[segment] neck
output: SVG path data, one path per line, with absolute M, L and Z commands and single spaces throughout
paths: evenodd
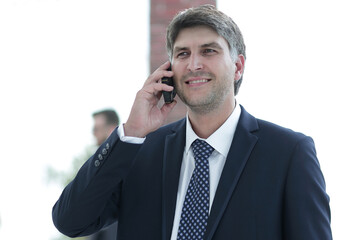
M 205 113 L 198 113 L 193 111 L 189 109 L 188 112 L 188 116 L 193 129 L 196 134 L 201 138 L 206 139 L 216 131 L 228 118 L 232 113 L 235 107 L 235 99 L 231 99 L 227 102 L 226 102 L 221 106 L 217 109 L 208 113 L 204 114 Z

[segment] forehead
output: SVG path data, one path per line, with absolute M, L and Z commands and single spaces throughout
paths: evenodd
M 185 28 L 181 29 L 178 34 L 176 39 L 174 42 L 174 48 L 177 47 L 189 47 L 197 44 L 198 45 L 200 46 L 204 44 L 213 43 L 213 42 L 218 43 L 221 47 L 225 47 L 224 46 L 228 48 L 228 44 L 227 41 L 214 30 L 211 28 L 207 26 L 194 26 L 196 27 Z
M 102 114 L 97 114 L 99 115 L 94 116 L 94 120 L 96 124 L 105 124 L 106 122 L 106 116 Z

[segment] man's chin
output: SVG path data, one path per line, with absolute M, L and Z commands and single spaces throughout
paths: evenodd
M 205 114 L 210 112 L 216 107 L 216 103 L 211 99 L 203 99 L 199 98 L 201 99 L 182 99 L 183 103 L 193 112 L 200 114 Z

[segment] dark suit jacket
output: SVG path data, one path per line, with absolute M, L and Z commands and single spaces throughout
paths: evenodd
M 316 155 L 313 140 L 304 135 L 255 118 L 243 109 L 226 162 L 218 186 L 210 214 L 204 239 L 215 240 L 223 239 L 232 240 L 331 240 L 329 199 L 325 191 L 325 184 Z M 175 211 L 178 183 L 185 142 L 185 119 L 159 129 L 148 135 L 144 143 L 140 145 L 121 142 L 115 131 L 90 159 L 83 166 L 74 180 L 65 189 L 53 209 L 53 222 L 62 233 L 73 237 L 90 234 L 118 219 L 118 239 L 123 240 L 166 240 L 170 239 Z

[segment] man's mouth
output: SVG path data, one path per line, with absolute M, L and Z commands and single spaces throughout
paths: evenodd
M 196 79 L 190 79 L 184 82 L 187 83 L 185 84 L 192 85 L 197 84 L 206 83 L 210 81 L 210 79 L 204 79 L 198 78 L 200 79 L 194 78 Z

